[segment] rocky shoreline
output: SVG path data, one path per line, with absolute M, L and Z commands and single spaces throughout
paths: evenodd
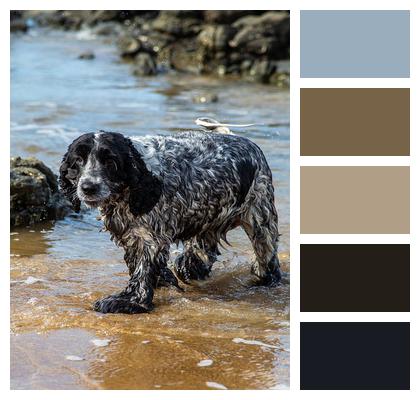
M 289 12 L 285 11 L 156 11 L 122 11 L 107 10 L 101 11 L 11 11 L 11 30 L 25 32 L 34 24 L 45 27 L 68 30 L 90 29 L 97 35 L 111 38 L 117 45 L 122 59 L 131 63 L 133 74 L 141 76 L 151 76 L 173 70 L 184 72 L 222 77 L 229 76 L 253 82 L 271 84 L 286 88 L 289 86 L 289 39 L 290 25 Z M 94 59 L 94 53 L 80 56 L 84 59 Z

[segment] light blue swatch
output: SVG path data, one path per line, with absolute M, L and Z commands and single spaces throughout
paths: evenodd
M 301 78 L 408 78 L 410 74 L 410 11 L 399 10 L 379 11 L 374 10 L 364 11 L 315 11 L 305 10 L 300 13 L 301 69 Z

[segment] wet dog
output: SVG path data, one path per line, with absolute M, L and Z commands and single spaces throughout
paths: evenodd
M 239 226 L 243 228 L 251 241 L 256 258 L 250 269 L 262 285 L 277 285 L 281 278 L 279 261 L 277 255 L 278 230 L 271 171 L 261 150 L 256 144 L 246 138 L 209 132 L 193 131 L 166 136 L 128 138 L 118 133 L 100 131 L 82 135 L 70 145 L 61 165 L 59 181 L 61 189 L 78 212 L 82 203 L 99 209 L 105 229 L 109 231 L 114 242 L 125 250 L 124 258 L 129 270 L 130 279 L 126 288 L 121 292 L 97 301 L 94 305 L 95 310 L 104 313 L 140 313 L 152 310 L 154 290 L 159 284 L 169 284 L 179 287 L 177 277 L 185 283 L 207 277 L 219 253 L 218 246 L 222 240 L 226 242 L 226 233 Z M 167 266 L 170 244 L 183 242 L 184 251 L 175 261 L 175 276 Z

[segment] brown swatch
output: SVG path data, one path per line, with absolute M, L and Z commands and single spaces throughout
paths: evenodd
M 360 166 L 354 167 L 301 167 L 301 234 L 356 233 L 360 234 L 381 233 L 408 234 L 410 229 L 409 212 L 410 203 L 409 198 L 409 167 L 402 166 L 382 167 Z
M 300 249 L 300 308 L 302 312 L 410 312 L 410 248 L 408 244 L 301 244 Z
M 334 88 L 330 89 L 306 88 L 301 90 L 301 156 L 410 156 L 410 90 L 406 88 Z

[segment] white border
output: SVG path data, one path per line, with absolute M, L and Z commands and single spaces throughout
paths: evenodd
M 20 398 L 28 396 L 35 399 L 55 398 L 57 394 L 64 399 L 71 399 L 76 395 L 81 398 L 100 397 L 105 399 L 119 397 L 157 399 L 203 399 L 253 399 L 257 396 L 263 396 L 268 399 L 288 398 L 334 399 L 371 398 L 378 395 L 384 400 L 397 398 L 406 399 L 419 396 L 418 378 L 420 374 L 419 361 L 420 315 L 418 282 L 420 282 L 419 231 L 420 216 L 418 209 L 420 202 L 418 187 L 419 183 L 419 129 L 418 114 L 420 109 L 418 71 L 420 45 L 414 40 L 420 37 L 419 1 L 413 0 L 344 0 L 339 2 L 332 0 L 257 1 L 241 0 L 183 1 L 157 1 L 152 4 L 142 4 L 137 1 L 84 0 L 62 1 L 19 0 L 2 2 L 1 24 L 2 34 L 0 38 L 2 45 L 1 79 L 2 141 L 0 161 L 4 164 L 1 170 L 1 188 L 9 188 L 8 178 L 10 95 L 9 54 L 9 9 L 225 9 L 286 9 L 291 11 L 291 161 L 291 335 L 291 391 L 285 391 L 123 391 L 76 391 L 9 391 L 9 361 L 7 356 L 1 359 L 1 388 L 9 397 Z M 299 321 L 326 320 L 327 316 L 323 313 L 299 313 L 299 243 L 348 243 L 411 243 L 411 312 L 400 314 L 405 321 L 411 321 L 411 391 L 405 391 L 323 391 L 299 391 Z M 395 161 L 384 159 L 379 163 L 389 165 L 411 165 L 411 235 L 300 235 L 299 200 L 299 165 L 329 165 L 333 160 L 322 157 L 317 161 L 299 156 L 299 87 L 410 87 L 412 116 L 411 131 L 411 157 Z M 352 80 L 338 78 L 330 79 L 300 79 L 299 74 L 299 9 L 349 10 L 354 9 L 411 9 L 411 79 L 364 79 Z M 9 250 L 8 219 L 9 201 L 6 193 L 1 199 L 5 226 L 1 233 L 2 243 L 1 261 L 3 276 L 1 280 L 4 309 L 1 315 L 4 319 L 1 339 L 5 355 L 9 352 L 9 285 L 8 258 Z M 353 315 L 346 313 L 328 313 L 330 318 L 337 320 L 362 320 L 367 317 L 371 320 L 391 321 L 395 318 L 394 313 L 357 313 Z M 344 165 L 376 165 L 377 159 L 366 158 L 359 164 L 349 158 Z

